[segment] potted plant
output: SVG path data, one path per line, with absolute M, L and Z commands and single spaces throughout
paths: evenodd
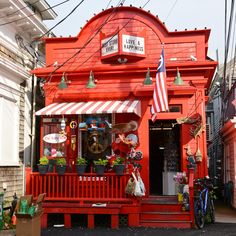
M 62 157 L 58 158 L 56 160 L 56 170 L 58 174 L 59 175 L 63 175 L 65 173 L 66 169 L 66 159 Z
M 87 165 L 87 160 L 84 158 L 80 156 L 78 158 L 77 156 L 76 163 L 76 170 L 79 175 L 85 174 L 83 173 L 85 172 Z
M 46 174 L 48 170 L 48 168 L 49 164 L 48 166 L 49 161 L 47 157 L 48 156 L 42 156 L 39 160 L 38 169 L 40 174 Z
M 108 164 L 108 160 L 107 159 L 103 159 L 99 158 L 98 160 L 94 160 L 94 164 L 96 173 L 99 175 L 103 175 L 107 164 Z
M 125 167 L 125 159 L 119 156 L 117 156 L 115 160 L 112 162 L 113 166 L 113 168 L 115 171 L 117 175 L 123 175 Z

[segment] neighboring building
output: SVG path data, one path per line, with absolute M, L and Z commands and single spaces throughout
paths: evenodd
M 41 121 L 40 132 L 40 156 L 46 155 L 52 160 L 62 160 L 63 156 L 67 162 L 67 169 L 65 175 L 58 175 L 55 171 L 42 176 L 37 172 L 27 172 L 27 193 L 36 196 L 40 193 L 47 192 L 44 205 L 43 226 L 47 226 L 48 213 L 64 213 L 65 227 L 71 227 L 71 214 L 88 214 L 88 227 L 94 228 L 94 214 L 111 214 L 111 227 L 118 227 L 118 217 L 128 217 L 128 226 L 175 227 L 190 228 L 194 223 L 193 200 L 193 168 L 188 169 L 196 160 L 195 178 L 208 175 L 207 160 L 207 147 L 205 127 L 206 123 L 205 115 L 206 91 L 210 85 L 217 63 L 207 57 L 208 41 L 210 33 L 209 29 L 176 32 L 169 32 L 161 21 L 150 13 L 138 8 L 122 6 L 118 8 L 112 8 L 98 14 L 88 21 L 77 37 L 51 38 L 45 39 L 46 51 L 46 66 L 32 71 L 35 75 L 45 79 L 44 89 L 45 93 L 45 107 L 36 112 Z M 164 46 L 165 55 L 169 111 L 158 113 L 155 123 L 151 121 L 150 108 L 152 104 L 155 80 L 158 62 Z M 117 175 L 111 168 L 102 177 L 94 173 L 94 159 L 105 158 L 112 153 L 126 157 L 126 172 L 122 175 Z M 189 182 L 190 194 L 190 211 L 183 211 L 182 205 L 177 202 L 177 192 L 183 195 L 183 189 L 176 190 L 173 176 L 178 172 L 190 174 Z M 132 197 L 124 192 L 131 172 L 141 166 L 141 175 L 146 187 L 145 199 Z M 89 165 L 82 177 L 75 172 L 77 156 L 84 156 L 87 160 Z M 129 150 L 132 141 L 136 144 L 134 149 Z M 102 202 L 106 204 L 101 207 L 96 204 Z M 90 203 L 95 203 L 94 207 Z
M 236 200 L 235 187 L 231 188 L 235 185 L 236 168 L 235 170 L 236 160 L 236 150 L 235 143 L 236 139 L 235 112 L 236 99 L 235 92 L 236 83 L 235 68 L 235 59 L 233 59 L 227 63 L 225 71 L 225 80 L 224 77 L 224 65 L 220 66 L 219 70 L 216 74 L 209 93 L 209 102 L 207 108 L 207 118 L 209 125 L 209 129 L 211 134 L 208 147 L 208 153 L 210 160 L 210 167 L 209 169 L 211 177 L 214 177 L 221 194 L 224 196 L 225 201 L 230 202 L 235 209 L 236 207 Z
M 44 25 L 43 20 L 50 20 L 56 17 L 55 13 L 44 0 L 39 1 L 29 0 L 1 0 L 0 3 L 0 114 L 1 112 L 0 121 L 0 192 L 2 192 L 2 186 L 7 187 L 5 193 L 5 198 L 11 200 L 14 193 L 20 196 L 24 194 L 25 187 L 24 180 L 24 167 L 31 164 L 31 156 L 34 139 L 34 126 L 33 112 L 35 97 L 34 89 L 38 81 L 28 72 L 38 65 L 42 66 L 44 64 L 43 45 L 32 41 L 36 39 L 47 32 L 48 28 Z

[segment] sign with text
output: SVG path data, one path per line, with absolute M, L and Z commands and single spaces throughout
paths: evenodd
M 43 137 L 43 139 L 45 142 L 54 144 L 58 143 L 62 143 L 66 141 L 67 140 L 67 136 L 63 134 L 55 133 L 50 133 L 52 134 L 48 134 Z
M 118 52 L 118 34 L 115 35 L 107 38 L 102 39 L 101 42 L 101 55 L 102 57 L 114 54 Z
M 131 53 L 145 55 L 145 42 L 144 37 L 133 36 L 124 34 L 122 36 L 122 51 L 127 53 Z

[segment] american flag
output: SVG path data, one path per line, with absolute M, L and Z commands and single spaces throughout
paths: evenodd
M 153 103 L 151 109 L 152 116 L 151 118 L 153 122 L 155 122 L 157 115 L 158 112 L 167 111 L 169 110 L 168 103 L 167 91 L 166 84 L 166 73 L 164 57 L 164 49 L 162 49 L 162 50 L 159 63 L 157 70 L 156 77 L 156 81 L 153 94 Z

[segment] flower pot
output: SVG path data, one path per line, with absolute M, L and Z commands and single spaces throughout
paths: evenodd
M 95 170 L 97 175 L 103 175 L 106 167 L 105 165 L 95 165 Z
M 38 170 L 41 175 L 46 174 L 48 171 L 48 165 L 42 165 L 38 164 Z
M 83 175 L 86 169 L 87 165 L 76 165 L 76 170 L 78 174 L 79 175 Z
M 66 170 L 66 166 L 64 165 L 56 165 L 56 171 L 58 174 L 59 175 L 64 175 L 64 174 Z
M 48 172 L 50 173 L 54 172 L 54 167 L 56 163 L 56 160 L 54 159 L 49 159 L 49 163 Z
M 113 168 L 115 171 L 117 175 L 123 175 L 124 174 L 125 166 L 124 164 L 117 164 L 113 166 Z

